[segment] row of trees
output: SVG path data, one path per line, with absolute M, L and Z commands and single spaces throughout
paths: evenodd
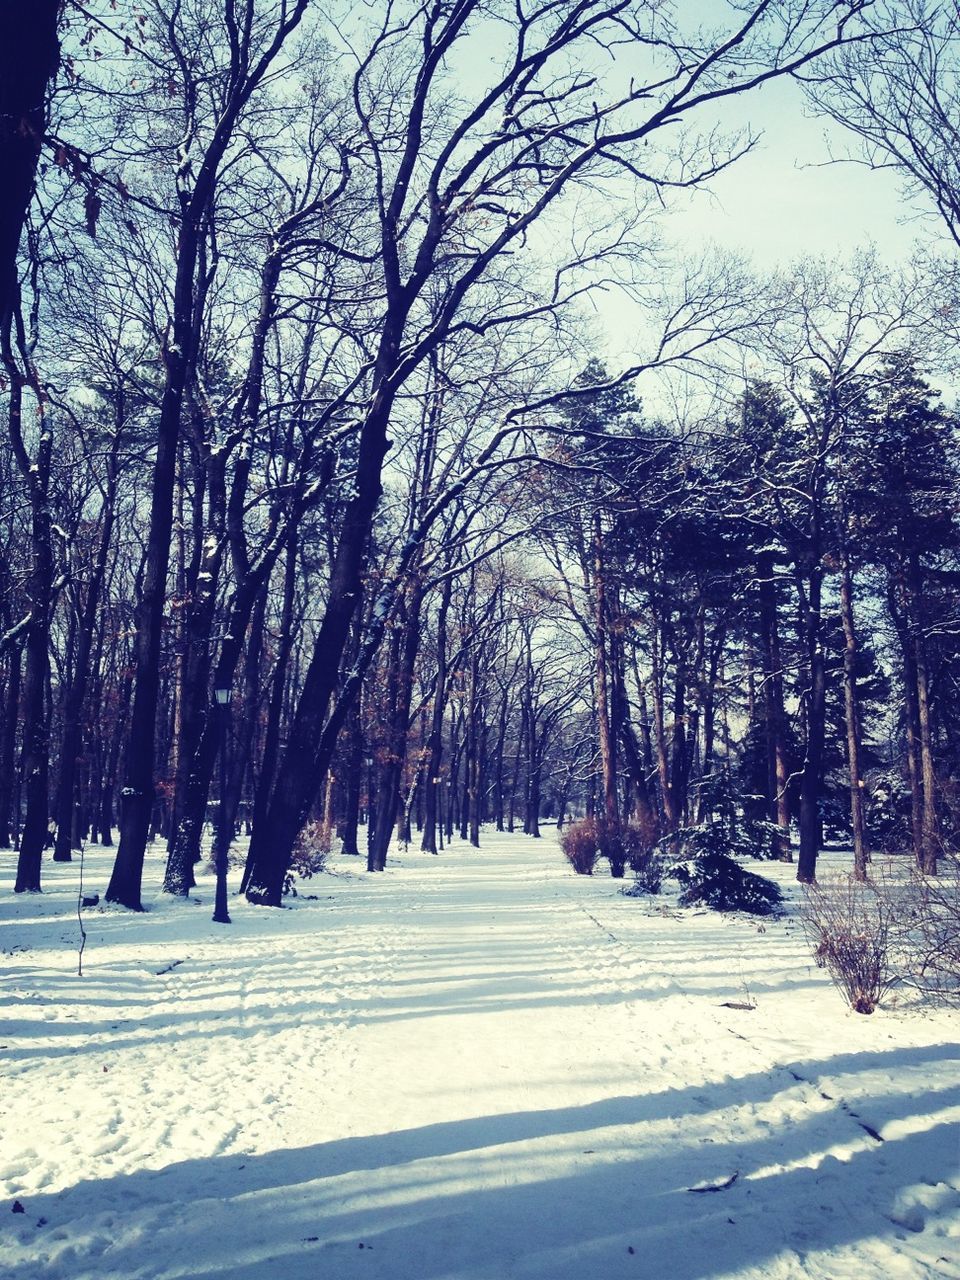
M 800 877 L 812 878 L 820 840 L 835 690 L 842 688 L 855 828 L 871 730 L 884 723 L 884 763 L 904 766 L 916 855 L 933 870 L 956 753 L 949 591 L 955 569 L 954 436 L 907 350 L 931 352 L 950 315 L 929 316 L 924 285 L 889 280 L 864 261 L 843 287 L 816 266 L 764 287 L 726 263 L 702 262 L 647 302 L 660 333 L 631 369 L 608 374 L 591 356 L 580 299 L 611 279 L 638 290 L 650 257 L 646 220 L 672 187 L 694 187 L 734 161 L 753 140 L 696 130 L 718 103 L 779 76 L 829 69 L 829 58 L 929 29 L 912 6 L 765 1 L 731 10 L 725 31 L 681 30 L 657 7 L 586 0 L 576 5 L 385 4 L 358 14 L 322 15 L 306 0 L 150 0 L 128 16 L 107 4 L 50 6 L 50 22 L 24 28 L 3 8 L 19 73 L 6 78 L 0 160 L 27 179 L 3 196 L 0 326 L 7 431 L 0 455 L 0 844 L 18 843 L 17 890 L 37 890 L 51 820 L 61 861 L 89 834 L 119 845 L 107 898 L 136 909 L 149 836 L 167 839 L 166 889 L 190 891 L 223 733 L 215 690 L 230 690 L 230 750 L 218 789 L 225 831 L 246 820 L 252 838 L 242 884 L 250 900 L 277 905 L 299 833 L 309 816 L 337 822 L 351 852 L 364 814 L 370 868 L 382 868 L 395 829 L 433 851 L 456 830 L 476 841 L 484 820 L 537 833 L 541 816 L 589 808 L 670 837 L 703 815 L 705 779 L 750 771 L 784 851 L 794 792 L 800 814 Z M 636 375 L 674 369 L 697 387 L 684 412 L 645 414 L 629 389 Z M 865 677 L 897 681 L 901 712 L 870 720 Z M 873 673 L 862 618 L 883 605 Z
M 957 714 L 958 420 L 943 408 L 906 353 L 883 350 L 891 336 L 889 315 L 877 329 L 876 282 L 858 275 L 847 292 L 821 268 L 803 270 L 788 285 L 803 345 L 791 345 L 782 378 L 752 379 L 742 391 L 735 414 L 681 436 L 640 436 L 642 463 L 626 470 L 611 502 L 552 534 L 552 560 L 568 610 L 592 648 L 604 817 L 619 821 L 632 811 L 641 828 L 675 836 L 734 802 L 741 826 L 751 817 L 767 821 L 767 838 L 755 837 L 756 852 L 789 858 L 791 823 L 799 826 L 798 878 L 812 881 L 826 823 L 852 838 L 856 874 L 865 877 L 870 844 L 913 849 L 920 867 L 933 874 L 945 840 L 956 840 Z M 607 457 L 633 458 L 634 440 L 602 444 Z M 777 349 L 791 323 L 786 308 L 776 320 Z

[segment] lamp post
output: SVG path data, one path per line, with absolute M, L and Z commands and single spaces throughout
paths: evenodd
M 371 816 L 374 781 L 373 771 L 375 762 L 374 754 L 368 748 L 363 755 L 363 766 L 365 771 L 367 783 L 366 792 L 366 802 L 365 819 L 368 832 L 371 825 Z
M 373 845 L 375 821 L 374 802 L 374 769 L 375 759 L 372 750 L 368 748 L 364 756 L 364 763 L 366 768 L 367 780 L 366 829 L 367 853 L 367 871 L 375 870 Z
M 227 901 L 227 857 L 229 845 L 226 818 L 226 805 L 227 769 L 226 765 L 227 739 L 227 722 L 231 691 L 230 685 L 214 687 L 214 696 L 217 710 L 219 747 L 219 802 L 217 826 L 215 837 L 215 858 L 216 886 L 213 922 L 227 924 L 231 923 Z

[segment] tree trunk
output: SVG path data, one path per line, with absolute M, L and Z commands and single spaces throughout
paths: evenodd
M 509 707 L 508 690 L 506 685 L 502 690 L 498 720 L 496 744 L 494 752 L 494 815 L 496 830 L 503 833 L 505 826 L 505 799 L 504 794 L 506 733 Z
M 82 737 L 81 717 L 91 668 L 91 655 L 97 628 L 99 608 L 106 572 L 115 518 L 116 472 L 116 450 L 120 440 L 115 436 L 115 446 L 111 453 L 109 473 L 103 508 L 103 524 L 80 621 L 74 675 L 65 699 L 63 734 L 59 764 L 59 773 L 55 812 L 57 831 L 53 855 L 54 861 L 71 861 L 75 779 Z M 122 419 L 123 411 L 119 405 L 117 418 Z
M 340 664 L 360 597 L 368 539 L 382 490 L 381 473 L 388 446 L 387 428 L 395 393 L 380 384 L 360 432 L 354 495 L 347 504 L 332 569 L 328 600 L 290 731 L 291 746 L 286 752 L 263 820 L 252 832 L 246 895 L 251 902 L 280 907 L 284 876 L 318 776 L 327 771 L 335 744 L 325 732 L 330 705 L 339 677 Z M 376 370 L 382 377 L 396 356 L 400 332 L 385 332 Z M 358 680 L 346 690 L 340 711 L 345 714 L 359 690 Z
M 267 593 L 264 589 L 254 607 L 250 623 L 245 657 L 241 714 L 227 722 L 235 725 L 231 744 L 230 763 L 227 771 L 225 794 L 220 801 L 224 806 L 223 821 L 218 824 L 218 832 L 228 833 L 230 844 L 237 829 L 245 779 L 248 774 L 259 706 L 260 686 Z M 224 857 L 229 856 L 229 843 L 224 852 Z
M 651 660 L 652 668 L 650 685 L 653 702 L 653 722 L 657 769 L 660 783 L 661 805 L 668 832 L 675 837 L 678 829 L 678 812 L 672 790 L 664 720 L 663 675 L 658 621 L 654 618 L 652 626 Z
M 778 828 L 774 837 L 774 854 L 782 861 L 791 861 L 789 800 L 787 794 L 788 774 L 786 754 L 786 724 L 776 585 L 774 574 L 775 566 L 773 554 L 765 553 L 758 558 L 761 645 L 763 670 L 763 698 L 767 755 L 767 794 L 768 818 Z
M 62 0 L 32 0 L 28 5 L 14 0 L 1 0 L 0 5 L 0 173 L 4 178 L 0 195 L 0 329 L 6 325 L 17 302 L 17 255 L 23 228 L 31 198 L 46 125 L 45 101 L 47 89 L 58 69 L 60 58 L 58 29 Z
M 600 511 L 595 511 L 593 518 L 593 565 L 594 623 L 595 640 L 594 651 L 595 696 L 605 818 L 612 824 L 618 823 L 617 779 L 618 775 L 616 742 L 611 721 L 607 650 L 608 617 L 602 532 Z
M 205 541 L 198 574 L 192 586 L 192 599 L 184 625 L 185 651 L 181 677 L 182 701 L 178 758 L 173 807 L 176 824 L 171 834 L 163 888 L 166 893 L 185 895 L 194 885 L 193 868 L 199 860 L 202 831 L 210 782 L 198 764 L 199 748 L 210 719 L 219 715 L 210 701 L 210 675 L 213 657 L 213 635 L 216 610 L 216 589 L 222 565 L 222 523 L 218 533 L 212 532 Z
M 431 712 L 431 724 L 427 745 L 428 752 L 424 785 L 424 808 L 421 850 L 435 855 L 438 851 L 438 836 L 442 821 L 440 798 L 443 781 L 441 772 L 443 753 L 443 725 L 446 706 L 446 664 L 443 649 L 445 645 L 445 636 L 441 634 L 433 708 Z
M 376 813 L 368 842 L 368 871 L 384 870 L 388 850 L 400 807 L 403 773 L 406 756 L 414 671 L 420 640 L 420 619 L 424 593 L 419 583 L 412 582 L 405 595 L 390 651 L 386 674 L 388 701 L 386 734 L 377 778 Z
M 656 811 L 651 796 L 641 747 L 637 742 L 628 713 L 629 705 L 626 692 L 626 676 L 622 660 L 613 667 L 614 696 L 623 710 L 620 720 L 620 742 L 623 748 L 625 762 L 633 792 L 633 809 L 635 818 L 642 829 L 647 832 L 655 832 L 657 825 Z M 564 800 L 569 780 L 568 775 L 563 792 Z M 641 714 L 646 714 L 644 706 Z
M 173 525 L 173 502 L 181 415 L 190 362 L 187 355 L 193 346 L 194 281 L 199 253 L 198 228 L 186 217 L 181 224 L 173 312 L 173 335 L 164 352 L 166 376 L 157 429 L 157 445 L 152 482 L 148 538 L 143 588 L 137 611 L 137 631 L 135 645 L 135 685 L 121 801 L 120 842 L 105 898 L 137 911 L 141 910 L 142 871 L 154 802 L 154 749 L 160 686 L 160 664 L 167 575 Z
M 866 847 L 862 781 L 860 766 L 860 718 L 856 682 L 857 641 L 853 608 L 853 594 L 845 519 L 842 515 L 840 601 L 845 644 L 844 655 L 844 688 L 847 752 L 851 803 L 851 818 L 855 880 L 865 881 L 867 877 L 868 852 Z
M 359 856 L 358 834 L 364 747 L 362 732 L 361 707 L 358 699 L 350 713 L 347 723 L 346 741 L 340 766 L 346 777 L 344 797 L 343 819 L 340 831 L 343 854 Z
M 49 723 L 47 693 L 49 678 L 50 626 L 53 595 L 53 556 L 49 490 L 53 443 L 52 432 L 44 411 L 44 397 L 34 373 L 30 375 L 39 417 L 39 440 L 32 463 L 24 445 L 23 392 L 28 383 L 14 356 L 11 344 L 13 327 L 20 329 L 20 355 L 29 369 L 29 359 L 23 343 L 20 322 L 9 318 L 2 336 L 3 361 L 8 377 L 8 409 L 11 443 L 28 491 L 31 523 L 31 566 L 26 588 L 30 619 L 26 631 L 22 705 L 23 727 L 21 773 L 27 806 L 20 843 L 15 892 L 39 892 L 41 888 L 41 858 L 48 839 L 49 803 Z
M 924 875 L 936 875 L 940 850 L 940 838 L 936 790 L 937 784 L 933 748 L 933 732 L 922 602 L 922 576 L 918 555 L 912 554 L 908 567 L 909 579 L 908 586 L 912 608 L 914 665 L 916 674 L 916 703 L 919 734 L 919 753 L 922 790 L 920 867 Z
M 685 664 L 680 654 L 674 654 L 673 719 L 670 750 L 670 791 L 678 822 L 683 821 L 686 815 L 687 800 L 686 793 L 687 764 L 686 757 L 686 699 L 687 685 Z
M 16 735 L 19 713 L 22 676 L 22 646 L 14 645 L 9 649 L 7 682 L 5 692 L 3 726 L 0 735 L 0 848 L 11 848 L 19 823 L 14 821 L 13 803 L 16 789 Z
M 109 750 L 101 795 L 100 821 L 101 843 L 109 847 L 112 843 L 112 834 L 115 792 L 119 771 L 120 758 L 132 693 L 133 681 L 133 671 L 128 663 L 120 685 L 117 714 Z
M 800 844 L 797 867 L 797 880 L 803 883 L 815 883 L 816 867 L 822 836 L 820 810 L 826 713 L 826 677 L 822 635 L 821 601 L 822 595 L 822 568 L 818 560 L 810 566 L 808 593 L 800 585 L 801 607 L 808 657 L 809 685 L 806 708 L 806 749 L 800 789 Z

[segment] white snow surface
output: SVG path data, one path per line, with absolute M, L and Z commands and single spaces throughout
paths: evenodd
M 960 1034 L 957 1014 L 891 1002 L 871 1017 L 852 1014 L 812 960 L 794 909 L 779 923 L 676 908 L 673 898 L 627 899 L 609 876 L 574 877 L 554 841 L 490 834 L 479 851 L 459 843 L 440 856 L 398 852 L 381 875 L 366 875 L 358 859 L 339 857 L 280 912 L 231 899 L 232 926 L 211 923 L 212 881 L 206 876 L 189 903 L 159 893 L 164 854 L 158 844 L 148 857 L 145 915 L 88 907 L 83 977 L 77 977 L 77 864 L 47 864 L 44 895 L 0 895 L 2 983 L 7 1017 L 0 1038 L 0 1274 L 22 1280 L 225 1278 L 232 1280 L 698 1280 L 702 1277 L 865 1280 L 960 1276 Z M 103 892 L 112 851 L 87 850 L 83 890 Z M 794 894 L 789 865 L 759 867 Z

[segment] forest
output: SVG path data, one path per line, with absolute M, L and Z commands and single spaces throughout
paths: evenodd
M 960 1280 L 960 604 L 960 18 L 955 4 L 921 0 L 0 0 L 0 1213 L 0 1270 L 25 1280 Z
M 230 894 L 278 907 L 294 871 L 335 846 L 382 871 L 394 842 L 439 855 L 454 837 L 480 846 L 490 830 L 540 835 L 541 824 L 599 823 L 615 875 L 632 849 L 678 848 L 711 824 L 752 856 L 795 861 L 798 880 L 813 882 L 824 845 L 843 844 L 860 879 L 876 853 L 907 853 L 929 877 L 956 846 L 960 827 L 960 438 L 955 407 L 960 223 L 956 13 L 918 0 L 763 0 L 712 7 L 602 0 L 533 4 L 400 0 L 323 9 L 307 0 L 39 0 L 31 6 L 0 6 L 0 662 L 0 837 L 17 893 L 41 891 L 47 868 L 97 844 L 115 849 L 106 900 L 139 911 L 145 853 L 163 849 L 166 893 L 189 896 L 212 823 L 221 920 Z M 851 161 L 898 171 L 929 232 L 910 263 L 885 264 L 869 245 L 849 259 L 799 259 L 771 273 L 707 244 L 674 248 L 662 238 L 672 201 L 734 167 L 758 142 L 765 84 L 788 79 L 849 139 Z M 759 125 L 722 125 L 727 104 L 755 103 Z M 622 360 L 603 325 L 614 306 Z

